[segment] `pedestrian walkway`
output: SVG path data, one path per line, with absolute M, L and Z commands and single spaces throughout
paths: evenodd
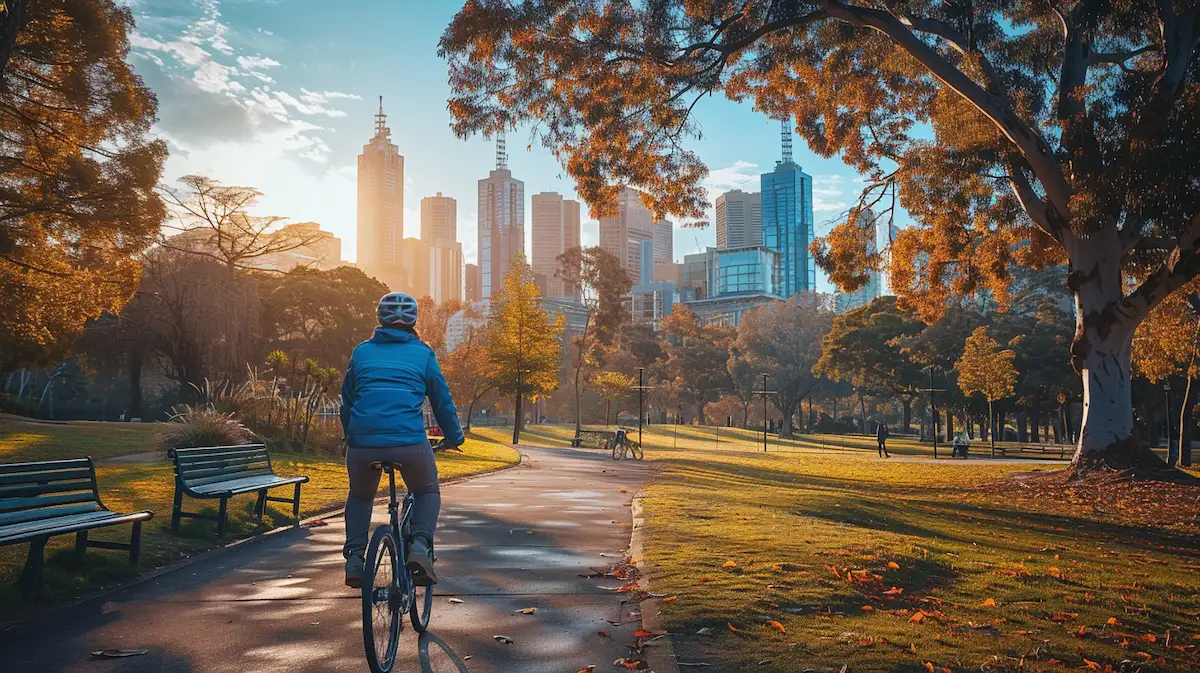
M 402 636 L 397 672 L 572 673 L 593 664 L 606 671 L 615 659 L 627 655 L 640 621 L 629 619 L 637 605 L 621 605 L 620 581 L 585 577 L 618 562 L 630 540 L 631 498 L 645 478 L 646 465 L 630 461 L 616 462 L 593 450 L 520 448 L 527 458 L 523 466 L 443 488 L 443 511 L 437 542 L 439 583 L 430 632 L 419 638 L 409 629 Z M 342 586 L 342 520 L 338 517 L 318 526 L 273 535 L 76 608 L 0 633 L 0 669 L 18 671 L 237 671 L 367 671 L 362 644 L 360 594 Z M 107 648 L 147 648 L 147 654 L 121 659 L 98 659 L 89 653 Z M 385 519 L 384 507 L 375 512 L 376 525 Z

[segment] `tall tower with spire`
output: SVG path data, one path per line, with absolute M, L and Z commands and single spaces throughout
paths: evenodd
M 399 154 L 397 146 L 391 142 L 390 131 L 380 95 L 374 128 L 375 133 L 358 157 L 357 184 L 357 266 L 367 274 L 380 280 L 394 290 L 404 290 L 407 283 L 404 277 L 402 260 L 404 157 Z
M 761 223 L 763 244 L 779 252 L 782 276 L 780 286 L 781 294 L 786 297 L 816 289 L 815 261 L 809 249 L 814 237 L 814 222 L 812 198 L 812 178 L 794 162 L 792 147 L 792 125 L 789 117 L 781 120 L 781 160 L 777 162 L 774 171 L 761 175 Z
M 482 300 L 489 300 L 492 294 L 498 291 L 514 257 L 525 251 L 524 216 L 524 183 L 514 178 L 508 168 L 505 135 L 501 132 L 495 136 L 496 150 L 496 168 L 490 172 L 488 177 L 478 181 L 478 261 Z

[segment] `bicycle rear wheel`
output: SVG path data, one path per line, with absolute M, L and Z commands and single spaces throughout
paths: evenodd
M 405 572 L 399 564 L 396 541 L 388 526 L 381 526 L 375 530 L 367 552 L 363 580 L 363 630 L 364 644 L 370 669 L 375 673 L 389 673 L 394 665 L 398 647 L 399 635 L 403 620 L 399 607 L 400 603 L 398 572 Z
M 620 460 L 621 456 L 623 452 L 620 446 L 617 442 L 613 441 L 611 444 L 611 456 L 614 461 Z
M 629 446 L 630 453 L 634 459 L 638 460 L 642 460 L 644 457 L 644 453 L 642 448 L 640 444 L 636 441 L 632 441 Z
M 418 633 L 424 633 L 428 628 L 431 617 L 434 593 L 432 585 L 428 586 L 414 586 L 414 599 L 411 604 L 409 612 L 410 620 L 414 629 Z

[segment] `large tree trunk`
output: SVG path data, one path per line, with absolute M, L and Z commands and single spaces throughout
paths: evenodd
M 1081 375 L 1083 386 L 1083 414 L 1080 437 L 1072 464 L 1076 475 L 1101 466 L 1117 469 L 1163 464 L 1135 433 L 1132 410 L 1131 349 L 1133 334 L 1140 316 L 1127 317 L 1129 311 L 1122 311 L 1123 286 L 1120 269 L 1123 250 L 1114 226 L 1104 229 L 1087 239 L 1069 239 L 1067 245 L 1072 267 L 1066 283 L 1075 296 L 1077 322 L 1075 338 L 1071 347 L 1072 364 Z
M 24 27 L 27 0 L 8 0 L 4 3 L 7 11 L 0 15 L 0 85 L 4 80 L 4 75 L 19 32 Z
M 864 434 L 868 434 L 865 406 L 865 397 L 862 390 L 858 390 L 858 394 L 860 410 L 860 431 Z
M 910 398 L 905 398 L 902 403 L 903 405 L 903 419 L 902 430 L 904 434 L 909 434 L 911 427 L 912 401 Z
M 142 418 L 143 414 L 143 401 L 142 382 L 143 354 L 141 350 L 136 347 L 130 351 L 129 358 L 130 398 L 130 407 L 127 419 Z

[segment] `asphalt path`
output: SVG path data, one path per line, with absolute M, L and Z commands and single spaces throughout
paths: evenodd
M 397 672 L 574 673 L 591 665 L 610 671 L 614 660 L 627 655 L 639 622 L 636 604 L 622 605 L 619 581 L 584 577 L 619 562 L 630 541 L 631 499 L 646 477 L 645 463 L 613 460 L 592 450 L 520 448 L 526 459 L 520 467 L 444 487 L 442 512 L 436 545 L 439 577 L 430 632 L 418 637 L 410 628 L 402 632 Z M 0 671 L 205 671 L 365 671 L 360 594 L 343 586 L 341 547 L 345 535 L 340 517 L 330 517 L 324 525 L 294 529 L 237 547 L 97 600 L 25 623 L 0 634 Z M 91 656 L 92 651 L 117 648 L 149 650 L 143 655 L 115 660 Z M 375 524 L 386 520 L 386 508 L 376 507 Z M 498 642 L 496 635 L 507 636 L 512 644 Z

